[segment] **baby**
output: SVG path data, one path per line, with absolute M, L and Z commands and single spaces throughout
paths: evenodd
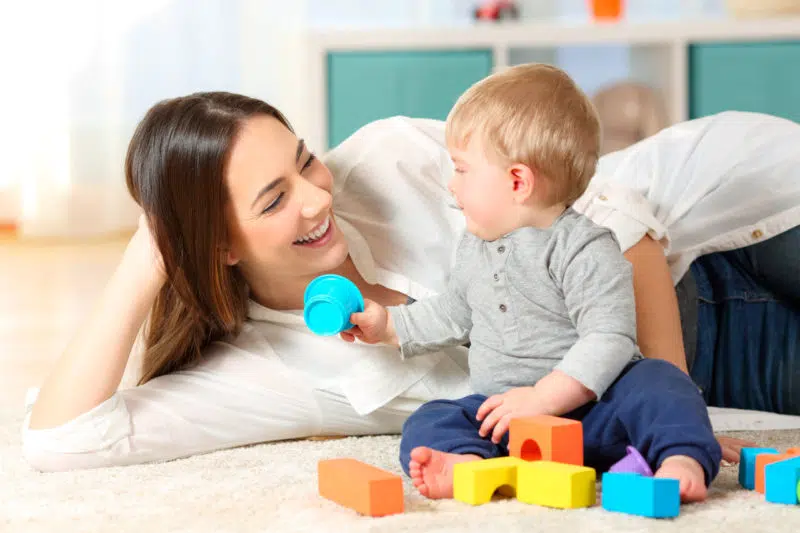
M 686 374 L 665 361 L 642 358 L 637 347 L 632 270 L 612 233 L 569 207 L 584 192 L 597 164 L 600 141 L 599 124 L 593 105 L 563 71 L 541 63 L 517 66 L 479 81 L 460 98 L 447 118 L 446 141 L 456 170 L 449 187 L 466 220 L 466 231 L 458 245 L 455 264 L 445 293 L 407 305 L 387 308 L 366 300 L 364 312 L 351 315 L 354 328 L 341 334 L 344 340 L 397 345 L 403 358 L 470 342 L 469 361 L 473 395 L 457 400 L 436 400 L 421 406 L 404 424 L 400 455 L 403 468 L 423 496 L 446 499 L 453 495 L 452 466 L 460 462 L 508 455 L 507 432 L 511 418 L 548 414 L 582 421 L 586 464 L 603 472 L 625 455 L 626 444 L 636 446 L 659 477 L 678 478 L 682 501 L 702 501 L 719 469 L 721 449 L 715 438 L 701 393 Z

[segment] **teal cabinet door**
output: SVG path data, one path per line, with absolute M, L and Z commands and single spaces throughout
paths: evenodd
M 693 45 L 690 49 L 690 116 L 694 118 L 728 110 L 761 112 L 779 116 L 800 122 L 800 41 L 778 41 L 758 43 L 722 43 Z
M 492 50 L 459 50 L 452 51 L 333 52 L 328 54 L 328 147 L 335 146 L 362 126 L 374 120 L 400 115 L 422 118 L 444 119 L 459 95 L 475 82 L 490 74 L 492 67 Z

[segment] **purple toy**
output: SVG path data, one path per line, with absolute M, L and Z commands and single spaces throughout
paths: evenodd
M 610 467 L 609 472 L 618 473 L 634 473 L 649 477 L 653 477 L 653 473 L 646 461 L 636 448 L 632 446 L 626 446 L 627 455 L 622 459 Z

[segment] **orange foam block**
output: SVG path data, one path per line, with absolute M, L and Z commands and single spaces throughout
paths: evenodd
M 528 461 L 541 460 L 583 466 L 583 443 L 582 424 L 578 421 L 553 416 L 541 415 L 540 416 L 512 419 L 510 423 L 508 448 L 510 455 Z
M 785 452 L 787 453 L 777 454 L 761 454 L 756 456 L 755 469 L 755 490 L 761 494 L 765 494 L 765 469 L 766 465 L 792 458 L 800 455 L 800 448 L 791 448 Z
M 403 484 L 399 476 L 351 458 L 338 458 L 318 461 L 318 486 L 320 496 L 352 509 L 361 514 L 376 517 L 402 513 L 404 509 Z

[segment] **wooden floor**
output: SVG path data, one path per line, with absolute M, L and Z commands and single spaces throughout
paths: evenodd
M 126 240 L 119 239 L 107 242 L 56 244 L 21 243 L 10 240 L 0 240 L 0 409 L 22 409 L 25 392 L 28 387 L 39 385 L 53 363 L 69 340 L 72 332 L 86 314 L 110 276 L 124 250 Z

